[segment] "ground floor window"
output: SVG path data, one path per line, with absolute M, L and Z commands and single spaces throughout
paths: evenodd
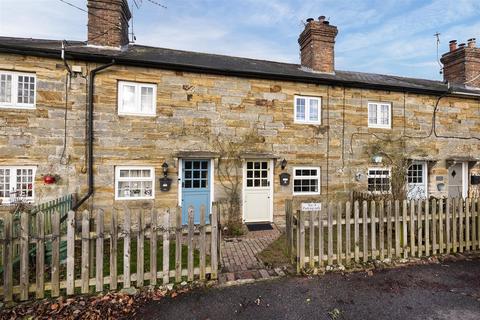
M 320 168 L 316 167 L 295 167 L 293 170 L 293 195 L 309 195 L 320 194 Z
M 23 200 L 28 202 L 34 200 L 34 183 L 36 167 L 30 166 L 0 166 L 0 198 L 3 203 L 11 203 Z
M 391 173 L 390 169 L 386 168 L 368 168 L 368 191 L 376 193 L 383 193 L 391 191 Z
M 135 166 L 117 166 L 115 169 L 115 195 L 117 200 L 144 199 L 154 199 L 154 184 L 155 176 L 153 167 Z

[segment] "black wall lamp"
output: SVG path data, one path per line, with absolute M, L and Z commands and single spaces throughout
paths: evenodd
M 164 177 L 160 178 L 160 190 L 163 192 L 169 191 L 170 189 L 172 180 L 171 179 L 167 177 L 168 173 L 168 165 L 165 161 L 162 165 L 162 168 Z
M 281 169 L 284 170 L 287 165 L 287 160 L 284 158 L 281 162 Z

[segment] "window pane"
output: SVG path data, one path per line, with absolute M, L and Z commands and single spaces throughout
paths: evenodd
M 370 104 L 369 103 L 368 108 L 369 124 L 377 124 L 377 105 L 375 104 Z
M 122 111 L 129 112 L 135 112 L 135 97 L 136 87 L 131 85 L 123 85 L 122 102 Z
M 390 121 L 389 120 L 389 110 L 390 106 L 388 105 L 383 104 L 382 106 L 381 104 L 381 113 L 380 124 L 385 125 L 389 125 Z
M 18 82 L 17 101 L 18 103 L 27 104 L 33 104 L 34 102 L 35 79 L 34 77 L 26 76 L 18 76 Z
M 8 74 L 0 74 L 0 103 L 11 103 L 11 98 L 12 80 L 12 76 Z
M 141 90 L 141 104 L 140 111 L 146 113 L 150 113 L 154 112 L 153 107 L 153 88 L 149 87 L 142 87 Z
M 309 119 L 311 121 L 318 121 L 319 119 L 319 110 L 318 101 L 317 99 L 313 99 L 311 100 L 310 100 Z
M 299 120 L 305 120 L 305 99 L 303 98 L 297 98 L 296 101 L 296 119 Z

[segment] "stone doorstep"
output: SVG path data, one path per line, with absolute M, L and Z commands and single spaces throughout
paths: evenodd
M 248 283 L 252 283 L 258 281 L 262 281 L 271 279 L 275 279 L 286 275 L 284 271 L 279 268 L 273 269 L 259 269 L 242 271 L 234 272 L 222 273 L 219 275 L 218 286 L 220 287 L 245 284 Z

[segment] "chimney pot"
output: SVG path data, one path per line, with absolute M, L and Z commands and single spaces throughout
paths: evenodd
M 449 51 L 451 52 L 456 50 L 457 48 L 457 40 L 451 40 L 449 43 Z
M 465 48 L 464 47 L 467 45 L 465 43 L 461 43 L 458 45 L 459 49 Z
M 318 21 L 323 22 L 324 21 L 326 17 L 322 15 L 323 16 L 320 16 L 318 17 Z
M 323 24 L 328 25 L 330 24 L 329 21 L 323 21 Z
M 476 46 L 476 39 L 474 38 L 469 38 L 467 44 L 468 48 L 475 48 Z
M 309 23 L 314 21 L 314 19 L 312 18 L 308 18 L 306 21 Z

